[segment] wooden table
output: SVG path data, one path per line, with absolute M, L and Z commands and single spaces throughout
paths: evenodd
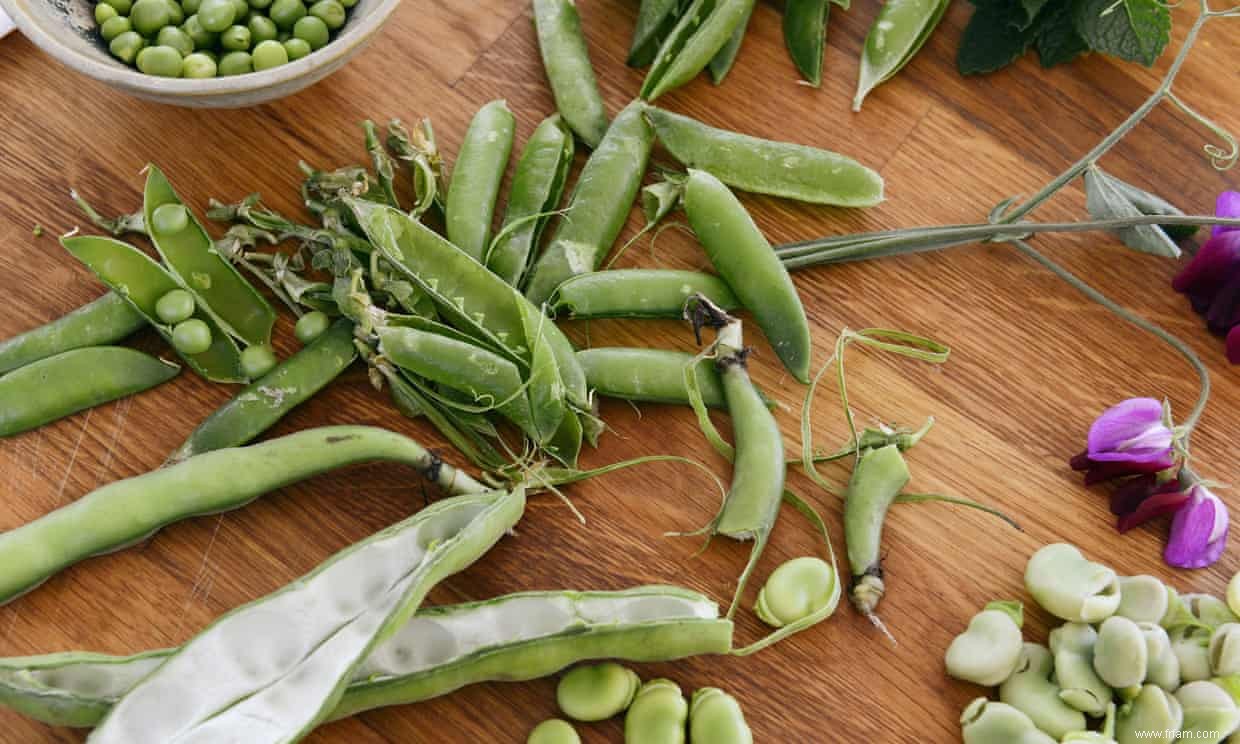
M 961 494 L 1001 506 L 1025 527 L 1021 534 L 980 513 L 937 505 L 897 507 L 884 538 L 890 590 L 881 611 L 900 645 L 893 647 L 847 606 L 830 622 L 748 659 L 706 658 L 639 668 L 643 677 L 670 676 L 687 689 L 722 685 L 741 698 L 758 742 L 955 741 L 959 710 L 980 691 L 944 677 L 941 658 L 950 639 L 988 599 L 1023 596 L 1021 576 L 1028 555 L 1044 542 L 1071 540 L 1124 573 L 1153 573 L 1188 591 L 1220 591 L 1240 564 L 1235 549 L 1207 572 L 1171 572 L 1160 561 L 1166 526 L 1116 535 L 1103 492 L 1085 489 L 1066 465 L 1096 412 L 1129 395 L 1166 396 L 1183 414 L 1198 390 L 1191 369 L 1161 343 L 1122 323 L 1007 247 L 977 246 L 940 254 L 806 271 L 796 277 L 812 321 L 820 361 L 843 327 L 886 326 L 933 335 L 953 345 L 952 361 L 940 369 L 861 352 L 850 356 L 851 393 L 861 422 L 939 420 L 933 434 L 909 456 L 916 490 Z M 49 321 L 100 293 L 96 281 L 58 247 L 53 237 L 83 222 L 66 197 L 73 185 L 108 212 L 136 207 L 144 162 L 158 162 L 194 206 L 259 190 L 277 210 L 295 212 L 299 158 L 324 167 L 364 161 L 359 121 L 432 116 L 447 152 L 454 153 L 471 114 L 489 98 L 508 98 L 523 138 L 554 108 L 540 67 L 527 2 L 406 0 L 377 42 L 345 70 L 298 96 L 248 111 L 200 112 L 140 103 L 68 72 L 16 36 L 0 44 L 0 244 L 2 251 L 0 337 Z M 775 242 L 862 229 L 977 221 L 1006 196 L 1033 191 L 1095 142 L 1148 94 L 1166 63 L 1153 71 L 1097 57 L 1048 73 L 1031 56 L 1003 74 L 962 80 L 953 69 L 956 42 L 971 9 L 957 2 L 916 63 L 872 96 L 859 116 L 848 111 L 859 49 L 877 2 L 832 17 L 823 90 L 800 86 L 781 45 L 778 7 L 761 4 L 733 75 L 721 89 L 701 80 L 667 97 L 666 106 L 724 127 L 839 149 L 882 171 L 889 201 L 869 211 L 818 209 L 779 200 L 747 198 L 759 224 Z M 352 467 L 276 493 L 238 512 L 176 524 L 141 546 L 69 569 L 29 596 L 0 608 L 0 655 L 77 649 L 127 653 L 181 642 L 228 609 L 277 589 L 343 547 L 401 518 L 423 501 L 415 474 L 398 466 Z M 662 536 L 708 522 L 719 502 L 714 483 L 692 467 L 659 465 L 624 471 L 568 490 L 589 521 L 584 527 L 555 498 L 536 498 L 519 530 L 474 567 L 440 586 L 431 597 L 439 604 L 529 589 L 610 588 L 672 580 L 726 599 L 748 548 L 722 539 L 696 558 L 697 542 Z M 152 469 L 231 391 L 185 374 L 173 383 L 0 444 L 1 530 L 23 524 L 105 483 Z M 1186 339 L 1215 372 L 1216 395 L 1194 441 L 1200 472 L 1234 482 L 1240 386 L 1217 341 L 1168 285 L 1176 262 L 1132 254 L 1104 235 L 1042 239 L 1045 249 L 1112 296 Z M 312 742 L 518 742 L 535 723 L 555 713 L 554 681 L 476 686 L 432 702 L 377 711 L 321 728 Z M 1201 213 L 1237 176 L 1215 174 L 1199 155 L 1205 133 L 1165 109 L 1105 161 L 1112 170 Z M 602 409 L 613 430 L 588 465 L 654 452 L 698 457 L 726 477 L 686 409 L 609 403 Z M 271 435 L 331 423 L 382 424 L 442 446 L 429 425 L 403 420 L 358 368 L 285 419 Z M 1240 130 L 1231 93 L 1240 88 L 1235 29 L 1222 21 L 1208 29 L 1178 88 L 1203 111 Z M 623 65 L 635 2 L 582 0 L 582 15 L 605 96 L 614 111 L 636 93 L 642 74 Z M 644 344 L 691 350 L 692 334 L 680 323 L 599 322 L 588 329 L 594 345 Z M 790 449 L 799 447 L 798 413 L 804 389 L 780 371 L 765 345 L 758 344 L 755 377 L 784 407 L 779 414 Z M 690 238 L 674 230 L 632 249 L 624 264 L 700 268 L 706 260 Z M 786 513 L 759 573 L 817 548 L 803 520 Z M 0 711 L 0 742 L 78 742 L 84 737 Z M 813 416 L 817 443 L 834 447 L 845 435 L 832 391 L 823 389 Z M 795 473 L 789 484 L 821 505 L 841 545 L 838 503 Z M 1076 187 L 1041 213 L 1042 218 L 1079 219 L 1082 199 Z M 584 729 L 585 741 L 619 741 L 619 721 Z M 749 611 L 753 591 L 736 629 L 741 642 L 764 632 Z M 277 345 L 283 355 L 295 349 L 287 320 L 280 321 Z M 1047 617 L 1033 611 L 1029 636 L 1044 640 Z M 160 351 L 160 341 L 144 332 L 136 345 Z M 1188 11 L 1176 11 L 1177 39 L 1188 25 Z

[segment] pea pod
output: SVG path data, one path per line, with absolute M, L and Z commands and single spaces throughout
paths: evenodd
M 711 127 L 697 120 L 648 105 L 644 111 L 658 139 L 676 159 L 688 167 L 705 171 L 732 187 L 748 192 L 767 194 L 806 202 L 851 207 L 868 207 L 883 202 L 883 180 L 879 174 L 847 157 L 830 151 L 789 143 L 771 141 Z
M 160 169 L 148 164 L 144 194 L 143 213 L 151 241 L 173 275 L 200 300 L 203 307 L 222 329 L 248 345 L 269 345 L 276 314 L 272 307 L 232 264 L 215 251 L 211 239 L 195 216 L 185 207 Z M 177 222 L 179 230 L 160 229 L 165 220 L 156 220 L 153 213 L 162 208 L 181 209 L 187 218 L 184 223 Z
M 1040 605 L 1053 615 L 1070 622 L 1098 623 L 1113 615 L 1119 607 L 1121 598 L 1118 578 L 1113 570 L 1087 560 L 1076 547 L 1065 543 L 1044 546 L 1029 559 L 1025 574 L 1025 584 L 1030 593 Z
M 515 120 L 505 101 L 497 100 L 484 105 L 475 115 L 468 128 L 455 163 L 446 200 L 445 220 L 447 239 L 476 261 L 483 261 L 487 250 L 495 206 L 513 143 Z
M 1010 613 L 1001 608 L 988 605 L 986 609 L 974 616 L 965 631 L 953 640 L 946 653 L 946 666 L 948 674 L 953 677 L 988 687 L 998 685 L 1011 676 L 1020 662 L 1022 649 L 1021 627 Z
M 707 67 L 712 81 L 715 85 L 721 85 L 733 67 L 742 45 L 752 16 L 753 7 L 738 25 L 722 48 L 712 57 Z
M 644 105 L 636 100 L 619 113 L 583 168 L 565 214 L 560 219 L 545 250 L 533 267 L 526 290 L 526 297 L 538 307 L 546 302 L 558 285 L 572 276 L 596 270 L 614 244 L 627 219 L 639 191 L 653 145 L 653 134 L 643 115 Z
M 845 496 L 844 521 L 847 552 L 853 580 L 849 595 L 855 607 L 865 616 L 873 619 L 875 610 L 885 591 L 885 586 L 880 551 L 882 530 L 887 510 L 910 479 L 908 467 L 897 445 L 891 444 L 879 448 L 867 450 L 861 453 L 854 468 Z
M 638 691 L 625 717 L 625 744 L 686 744 L 685 731 L 689 716 L 689 706 L 678 685 L 668 679 L 656 679 L 644 684 Z
M 941 20 L 951 0 L 886 0 L 868 34 L 862 54 L 857 90 L 853 105 L 854 111 L 859 111 L 864 99 L 872 90 L 898 73 L 922 47 Z
M 97 299 L 51 322 L 0 342 L 0 376 L 28 364 L 68 351 L 86 347 L 111 345 L 130 335 L 146 325 L 146 319 L 117 294 L 109 292 Z
M 979 697 L 970 703 L 962 713 L 960 720 L 964 744 L 1057 744 L 1056 740 L 1036 728 L 1032 720 L 1021 711 L 1009 705 Z
M 571 133 L 566 129 L 560 116 L 555 115 L 546 119 L 537 127 L 527 143 L 517 164 L 509 194 L 507 209 L 503 227 L 493 242 L 486 259 L 486 266 L 513 286 L 519 286 L 535 256 L 540 238 L 553 210 L 559 205 L 573 159 L 574 147 Z
M 652 101 L 665 93 L 690 81 L 700 73 L 729 41 L 750 15 L 755 4 L 754 0 L 693 0 L 659 49 L 639 94 L 644 99 Z
M 1017 709 L 1029 716 L 1037 727 L 1058 740 L 1070 732 L 1086 729 L 1087 722 L 1084 714 L 1068 705 L 1060 698 L 1061 688 L 1051 679 L 1054 668 L 1053 655 L 1043 646 L 1032 643 L 1024 643 L 1016 669 L 998 688 L 1000 701 Z
M 1183 721 L 1183 711 L 1178 700 L 1170 693 L 1154 685 L 1145 685 L 1130 704 L 1120 710 L 1116 725 L 1116 741 L 1120 744 L 1139 744 L 1143 742 L 1153 742 L 1157 744 L 1172 744 L 1177 741 Z
M 801 382 L 809 383 L 811 346 L 808 320 L 798 294 L 788 274 L 745 208 L 725 185 L 707 172 L 691 169 L 685 193 L 685 209 L 691 225 L 712 263 L 746 309 L 750 311 L 785 367 Z
M 641 0 L 636 23 L 626 64 L 632 67 L 646 67 L 653 62 L 659 49 L 678 22 L 681 0 Z
M 638 318 L 682 318 L 686 301 L 695 294 L 704 295 L 720 308 L 730 311 L 740 308 L 740 302 L 725 281 L 715 276 L 694 271 L 647 269 L 622 269 L 593 272 L 572 277 L 557 288 L 549 303 L 554 314 L 565 312 L 571 319 L 589 319 L 615 317 Z
M 74 349 L 31 363 L 0 378 L 0 437 L 11 436 L 43 425 L 86 409 L 152 388 L 176 376 L 180 370 L 179 366 L 124 347 L 103 346 Z
M 581 140 L 591 147 L 597 147 L 608 127 L 606 111 L 590 60 L 586 42 L 574 0 L 533 0 L 533 13 L 542 58 L 559 113 Z
M 464 569 L 488 551 L 521 518 L 525 505 L 524 490 L 468 494 L 438 501 L 409 518 L 339 552 L 301 579 L 274 593 L 228 613 L 192 639 L 122 697 L 88 739 L 93 744 L 143 744 L 181 739 L 207 742 L 238 741 L 257 744 L 297 741 L 330 715 L 353 676 L 377 644 L 389 638 L 409 621 L 430 590 L 441 580 Z
M 577 352 L 577 357 L 585 372 L 590 389 L 603 396 L 643 402 L 689 405 L 689 393 L 685 384 L 684 371 L 689 364 L 695 364 L 698 389 L 705 405 L 714 408 L 726 408 L 722 385 L 715 367 L 707 360 L 694 361 L 693 355 L 681 352 L 641 348 L 601 347 Z
M 335 321 L 331 327 L 311 343 L 236 394 L 230 401 L 210 415 L 169 458 L 170 462 L 178 462 L 204 452 L 247 444 L 272 426 L 295 407 L 306 401 L 347 369 L 356 358 L 352 322 L 342 318 Z
M 137 311 L 170 343 L 173 328 L 159 319 L 155 307 L 159 299 L 169 292 L 181 288 L 177 281 L 160 265 L 132 246 L 111 238 L 92 236 L 62 237 L 62 245 L 96 274 L 103 283 L 124 299 Z M 243 380 L 239 366 L 239 351 L 234 341 L 216 325 L 214 319 L 197 307 L 194 316 L 211 326 L 211 348 L 199 354 L 181 355 L 190 367 L 207 379 L 216 382 L 238 382 Z
M 340 426 L 306 430 L 256 445 L 204 453 L 180 463 L 102 487 L 68 505 L 23 526 L 0 534 L 0 563 L 7 567 L 0 577 L 0 603 L 11 600 L 65 568 L 84 559 L 131 545 L 173 522 L 194 516 L 234 509 L 280 487 L 347 464 L 376 460 L 392 460 L 412 465 L 450 492 L 475 492 L 483 489 L 474 479 L 442 463 L 439 458 L 403 436 L 379 428 Z
M 712 744 L 752 744 L 753 738 L 752 733 L 745 719 L 740 705 L 736 698 L 720 689 L 707 687 L 697 690 L 692 697 L 689 716 L 690 742 L 708 742 Z
M 786 47 L 797 69 L 805 80 L 814 87 L 820 87 L 821 83 L 826 30 L 831 0 L 789 0 L 785 5 L 783 17 L 783 32 Z

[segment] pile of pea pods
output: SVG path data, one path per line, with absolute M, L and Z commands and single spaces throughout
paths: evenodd
M 1044 546 L 1031 557 L 1025 572 L 1025 586 L 1038 605 L 1065 624 L 1050 632 L 1048 645 L 1022 641 L 1023 607 L 1018 601 L 992 602 L 970 621 L 967 629 L 953 640 L 946 654 L 947 673 L 958 679 L 998 690 L 998 702 L 981 696 L 967 706 L 960 719 L 965 744 L 1055 744 L 1134 744 L 1141 742 L 1201 741 L 1219 744 L 1240 728 L 1240 574 L 1232 580 L 1225 600 L 1202 594 L 1182 595 L 1153 576 L 1118 576 L 1112 569 L 1087 559 L 1076 546 L 1061 543 Z M 1102 721 L 1097 729 L 1089 729 L 1089 720 Z

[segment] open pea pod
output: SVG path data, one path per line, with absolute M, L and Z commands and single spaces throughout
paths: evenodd
M 160 169 L 149 164 L 144 192 L 143 214 L 152 242 L 172 274 L 199 299 L 201 304 L 223 330 L 249 345 L 269 344 L 276 313 L 266 300 L 239 272 L 230 262 L 214 250 L 212 240 L 191 210 L 185 207 Z M 164 206 L 182 209 L 186 218 L 178 230 L 162 229 L 165 221 L 154 219 L 155 212 Z
M 96 236 L 76 236 L 61 239 L 62 245 L 96 274 L 103 283 L 126 300 L 170 343 L 172 328 L 158 318 L 154 307 L 159 299 L 169 292 L 181 288 L 177 280 L 156 262 L 133 246 L 111 238 Z M 240 352 L 234 342 L 199 305 L 195 310 L 195 317 L 205 322 L 212 330 L 212 344 L 206 351 L 195 355 L 181 355 L 190 367 L 207 379 L 216 382 L 245 382 L 240 369 Z
M 821 84 L 822 70 L 827 24 L 829 15 L 830 0 L 788 0 L 785 4 L 783 19 L 783 31 L 785 43 L 790 56 L 805 81 L 818 88 Z
M 756 0 L 693 0 L 682 15 L 661 46 L 641 90 L 641 98 L 653 101 L 663 94 L 690 81 L 708 65 L 733 37 L 737 30 L 750 17 Z
M 712 58 L 707 66 L 712 82 L 716 85 L 721 85 L 734 65 L 744 40 L 753 11 L 752 6 L 749 12 L 738 25 L 722 48 Z
M 854 111 L 859 111 L 865 98 L 872 90 L 898 73 L 919 51 L 942 19 L 951 0 L 886 0 L 867 36 L 865 47 L 862 52 L 857 92 L 853 104 Z
M 433 586 L 479 559 L 518 522 L 526 506 L 523 489 L 499 491 L 442 499 L 405 520 L 341 551 L 303 578 L 274 593 L 227 614 L 196 636 L 126 694 L 87 740 L 93 744 L 138 744 L 175 741 L 244 741 L 248 744 L 270 744 L 298 741 L 333 712 L 361 665 L 378 644 L 392 637 L 409 621 Z
M 626 64 L 632 67 L 646 67 L 653 62 L 659 49 L 677 23 L 683 4 L 682 0 L 641 0 Z

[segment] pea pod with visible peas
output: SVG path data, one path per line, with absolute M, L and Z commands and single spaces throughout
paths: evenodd
M 682 316 L 685 303 L 694 294 L 704 295 L 723 310 L 730 311 L 740 308 L 740 302 L 725 281 L 712 275 L 693 271 L 649 269 L 618 269 L 581 274 L 567 280 L 558 287 L 548 303 L 554 315 L 564 311 L 570 319 L 590 319 L 616 317 L 629 318 L 678 318 Z
M 670 32 L 658 51 L 641 89 L 640 95 L 644 99 L 653 101 L 663 94 L 688 82 L 702 72 L 733 37 L 738 28 L 750 17 L 756 0 L 693 0 Z
M 689 720 L 690 742 L 708 742 L 712 744 L 752 744 L 753 737 L 738 701 L 731 695 L 718 688 L 709 687 L 696 690 L 690 704 Z
M 179 366 L 124 347 L 99 346 L 75 349 L 41 359 L 0 377 L 0 399 L 5 403 L 0 408 L 0 437 L 7 437 L 32 429 L 92 407 L 155 387 L 177 375 L 180 370 Z
M 483 106 L 470 123 L 456 160 L 446 199 L 445 220 L 447 239 L 476 261 L 484 260 L 488 245 L 494 210 L 513 143 L 515 120 L 504 101 L 496 100 Z
M 546 302 L 561 283 L 573 276 L 596 270 L 619 236 L 640 189 L 653 144 L 653 133 L 643 114 L 645 105 L 636 100 L 618 114 L 603 139 L 583 167 L 566 212 L 560 217 L 549 244 L 532 269 L 526 290 L 526 297 L 538 307 Z
M 606 111 L 597 83 L 574 0 L 533 0 L 534 19 L 544 66 L 560 115 L 581 140 L 591 147 L 597 147 L 608 127 Z
M 772 141 L 711 127 L 694 119 L 648 105 L 644 113 L 659 140 L 676 159 L 688 167 L 705 171 L 732 187 L 748 192 L 765 194 L 812 203 L 850 207 L 868 207 L 883 201 L 883 179 L 878 173 L 841 154 L 797 144 Z
M 117 293 L 109 293 L 53 321 L 15 336 L 0 343 L 0 376 L 28 364 L 74 349 L 115 344 L 146 325 L 146 319 Z
M 211 239 L 197 219 L 183 204 L 160 169 L 149 164 L 145 186 L 143 210 L 146 225 L 153 244 L 172 274 L 201 301 L 201 305 L 223 330 L 249 345 L 269 345 L 276 314 L 270 305 L 231 263 L 214 250 Z
M 854 111 L 859 111 L 865 98 L 872 90 L 898 73 L 922 47 L 939 23 L 950 4 L 949 0 L 886 0 L 868 34 L 862 54 L 857 90 L 853 105 Z
M 94 272 L 103 283 L 145 317 L 147 322 L 171 343 L 173 329 L 158 317 L 156 307 L 159 300 L 170 292 L 181 289 L 181 285 L 162 266 L 134 247 L 115 239 L 96 236 L 62 237 L 61 244 L 74 256 Z M 243 382 L 240 370 L 240 352 L 231 337 L 215 326 L 210 334 L 211 344 L 207 350 L 197 354 L 180 354 L 190 367 L 207 379 L 216 382 Z M 214 326 L 214 320 L 197 308 L 194 316 L 210 327 Z
M 560 116 L 555 114 L 545 120 L 537 127 L 524 148 L 513 177 L 503 228 L 493 241 L 486 258 L 486 266 L 513 286 L 520 286 L 534 258 L 544 229 L 562 196 L 573 159 L 574 147 L 571 133 L 566 129 Z
M 625 719 L 625 744 L 684 744 L 686 727 L 689 715 L 689 706 L 677 684 L 667 679 L 654 679 L 642 685 L 632 702 Z
M 201 454 L 174 465 L 104 486 L 68 505 L 23 526 L 0 534 L 0 563 L 6 567 L 0 578 L 0 603 L 8 601 L 33 588 L 62 569 L 87 558 L 131 545 L 174 521 L 237 508 L 277 488 L 347 464 L 376 460 L 390 460 L 410 464 L 450 493 L 465 493 L 485 490 L 477 481 L 449 466 L 410 439 L 379 428 L 340 426 L 306 430 L 245 448 L 224 449 Z

